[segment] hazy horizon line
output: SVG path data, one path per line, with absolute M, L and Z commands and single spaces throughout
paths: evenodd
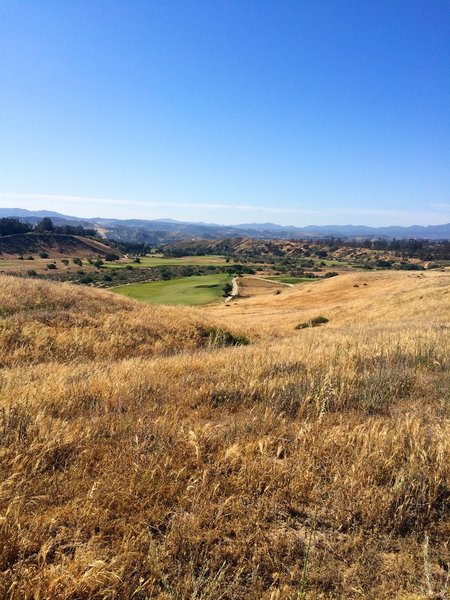
M 34 204 L 22 209 L 31 211 L 46 210 L 56 212 L 63 210 L 59 206 L 47 208 L 35 208 L 34 203 L 39 202 L 52 204 L 56 202 L 64 202 L 74 205 L 79 209 L 84 210 L 80 205 L 87 205 L 91 207 L 111 206 L 115 208 L 139 207 L 144 208 L 165 207 L 169 208 L 208 210 L 234 210 L 242 213 L 257 212 L 262 212 L 266 214 L 281 215 L 293 214 L 332 218 L 333 213 L 338 217 L 344 215 L 390 216 L 408 220 L 416 218 L 419 222 L 434 221 L 425 225 L 416 223 L 406 224 L 371 225 L 363 224 L 354 225 L 349 222 L 342 224 L 333 223 L 318 225 L 311 223 L 307 225 L 272 223 L 281 227 L 342 226 L 369 227 L 403 227 L 444 225 L 450 222 L 450 204 L 442 203 L 433 203 L 429 205 L 433 212 L 419 211 L 411 211 L 395 209 L 379 209 L 368 207 L 336 207 L 325 209 L 315 209 L 300 207 L 277 207 L 246 204 L 164 201 L 160 201 L 110 198 L 64 194 L 40 194 L 32 193 L 0 192 L 0 207 L 3 200 L 16 201 Z M 141 216 L 137 217 L 97 216 L 74 215 L 67 215 L 85 219 L 102 218 L 111 218 L 121 220 L 155 220 L 174 219 L 173 217 L 150 217 Z M 209 222 L 197 217 L 185 218 L 174 218 L 185 222 L 203 222 L 207 224 L 221 224 L 227 226 L 239 225 L 243 222 L 229 223 L 219 223 Z M 253 218 L 246 222 L 257 224 L 265 224 Z M 3 208 L 20 208 L 17 206 L 4 206 Z M 439 209 L 446 211 L 441 213 Z M 438 212 L 433 211 L 438 208 Z

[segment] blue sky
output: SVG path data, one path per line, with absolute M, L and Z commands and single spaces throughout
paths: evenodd
M 111 216 L 119 218 L 173 218 L 221 223 L 272 222 L 297 225 L 322 224 L 412 225 L 450 222 L 450 0 L 179 0 L 57 0 L 1 0 L 0 11 L 0 206 L 55 210 L 79 216 Z

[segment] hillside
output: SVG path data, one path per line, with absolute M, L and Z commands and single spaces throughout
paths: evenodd
M 396 268 L 407 258 L 412 262 L 426 267 L 432 260 L 443 260 L 448 262 L 450 255 L 450 246 L 448 242 L 401 241 L 345 242 L 327 239 L 323 241 L 287 240 L 274 238 L 269 240 L 257 240 L 250 238 L 234 238 L 210 240 L 188 240 L 177 242 L 165 247 L 166 253 L 174 255 L 193 254 L 214 254 L 218 253 L 232 255 L 237 259 L 250 260 L 267 260 L 271 263 L 300 260 L 314 260 L 333 262 L 338 262 L 342 266 L 352 264 L 360 267 L 365 265 L 371 268 L 378 266 L 377 261 L 387 261 Z M 381 263 L 384 267 L 389 266 Z
M 373 227 L 361 225 L 330 225 L 284 226 L 272 223 L 248 223 L 233 225 L 227 225 L 211 223 L 178 221 L 173 219 L 127 219 L 101 218 L 83 219 L 54 212 L 45 211 L 31 211 L 19 208 L 0 208 L 0 217 L 16 217 L 29 222 L 48 216 L 55 220 L 58 224 L 64 222 L 77 222 L 89 227 L 100 228 L 106 237 L 123 240 L 157 244 L 189 239 L 208 239 L 242 236 L 265 240 L 276 238 L 288 240 L 293 238 L 318 239 L 333 237 L 352 239 L 369 239 L 373 238 L 398 239 L 413 238 L 435 240 L 450 239 L 450 223 L 438 225 L 428 225 Z
M 50 258 L 71 257 L 104 256 L 111 253 L 111 248 L 100 242 L 91 239 L 71 235 L 47 233 L 27 233 L 0 237 L 0 258 L 17 258 L 18 256 L 38 254 L 44 252 L 48 254 Z
M 201 310 L 148 306 L 103 291 L 8 277 L 0 278 L 1 338 L 0 409 L 0 597 L 11 599 L 129 599 L 263 600 L 334 599 L 420 600 L 448 597 L 450 510 L 450 354 L 450 279 L 448 274 L 348 273 L 337 277 Z M 318 315 L 329 317 L 329 322 L 316 328 L 294 329 L 295 325 Z M 220 347 L 244 332 L 252 341 L 248 346 Z
M 210 307 L 206 310 L 220 318 L 223 322 L 256 331 L 260 335 L 281 336 L 291 332 L 296 323 L 306 321 L 321 313 L 330 319 L 329 328 L 339 328 L 352 326 L 394 328 L 404 330 L 411 324 L 420 325 L 425 329 L 433 322 L 447 324 L 450 314 L 450 272 L 423 272 L 417 273 L 385 272 L 367 272 L 344 273 L 330 279 L 316 280 L 291 288 L 284 287 L 279 295 L 270 290 L 249 298 L 241 297 L 229 307 L 223 305 Z M 252 277 L 245 278 L 251 282 Z
M 174 307 L 145 305 L 111 294 L 106 294 L 93 289 L 28 279 L 23 280 L 8 276 L 0 276 L 0 363 L 4 366 L 22 366 L 43 363 L 101 362 L 134 357 L 146 357 L 171 354 L 184 350 L 190 350 L 221 344 L 217 335 L 217 323 L 190 309 L 179 310 Z M 229 333 L 230 343 L 234 340 Z

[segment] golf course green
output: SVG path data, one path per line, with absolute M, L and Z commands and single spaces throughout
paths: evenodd
M 105 262 L 102 268 L 116 269 L 125 268 L 131 264 L 134 268 L 151 267 L 176 266 L 193 266 L 216 265 L 226 264 L 226 261 L 224 257 L 219 255 L 209 255 L 207 256 L 189 256 L 178 258 L 165 258 L 162 256 L 149 256 L 141 257 L 139 263 L 135 263 L 130 260 L 126 262 Z
M 214 275 L 194 276 L 162 281 L 132 284 L 111 288 L 112 292 L 128 296 L 143 302 L 161 304 L 184 305 L 200 305 L 212 302 L 223 296 L 223 288 L 226 283 L 230 281 L 230 276 L 226 274 L 212 274 Z

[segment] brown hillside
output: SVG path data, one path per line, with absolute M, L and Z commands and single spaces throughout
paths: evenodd
M 0 256 L 3 258 L 15 258 L 22 255 L 36 255 L 41 252 L 48 252 L 49 258 L 72 257 L 80 257 L 80 258 L 99 255 L 104 256 L 111 252 L 111 248 L 97 241 L 86 238 L 63 234 L 41 233 L 27 233 L 0 237 Z
M 196 240 L 194 244 L 187 240 L 174 243 L 173 247 L 182 251 L 195 246 L 209 252 L 221 254 L 224 250 L 224 242 L 228 250 L 239 256 L 268 256 L 282 256 L 292 258 L 309 258 L 314 257 L 317 251 L 326 251 L 327 260 L 340 261 L 344 263 L 348 261 L 360 263 L 375 261 L 379 259 L 388 260 L 394 262 L 402 260 L 392 251 L 361 248 L 357 248 L 343 246 L 338 248 L 332 248 L 325 243 L 317 241 L 291 240 L 279 239 L 263 240 L 251 238 L 229 238 L 216 240 Z M 422 261 L 413 258 L 411 262 L 421 263 Z
M 316 280 L 289 288 L 283 288 L 278 296 L 270 290 L 250 298 L 240 298 L 230 306 L 218 305 L 204 308 L 211 314 L 215 315 L 226 323 L 266 335 L 284 335 L 292 331 L 295 324 L 322 315 L 330 319 L 327 328 L 342 327 L 358 324 L 364 327 L 388 326 L 403 327 L 411 320 L 422 323 L 424 327 L 431 323 L 448 323 L 450 319 L 450 273 L 428 272 L 418 273 L 391 271 L 364 273 L 344 273 L 329 279 Z M 239 278 L 251 282 L 251 277 Z M 252 289 L 244 284 L 243 289 Z

